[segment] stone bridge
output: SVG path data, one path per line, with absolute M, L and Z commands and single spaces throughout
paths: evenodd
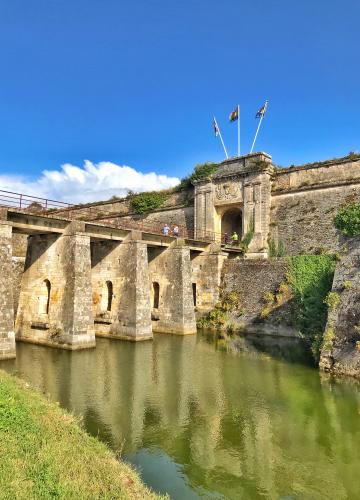
M 170 333 L 183 335 L 196 333 L 195 311 L 203 312 L 212 308 L 218 299 L 221 267 L 224 259 L 237 254 L 238 249 L 228 249 L 225 253 L 220 245 L 200 241 L 176 238 L 128 229 L 123 229 L 87 222 L 26 213 L 22 211 L 0 208 L 0 256 L 2 267 L 0 278 L 0 359 L 15 358 L 15 339 L 40 344 L 74 350 L 95 347 L 95 336 L 136 341 L 152 339 L 154 332 Z M 14 287 L 12 260 L 12 241 L 14 232 L 28 235 L 25 263 L 19 287 Z

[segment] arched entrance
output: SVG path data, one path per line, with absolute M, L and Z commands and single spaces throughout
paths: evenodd
M 235 230 L 241 239 L 242 235 L 242 210 L 239 208 L 231 208 L 226 210 L 222 216 L 221 221 L 221 230 L 222 234 L 226 233 L 230 237 Z

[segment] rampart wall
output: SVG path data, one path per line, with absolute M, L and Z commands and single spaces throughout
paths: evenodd
M 333 223 L 334 217 L 341 206 L 354 202 L 360 202 L 360 159 L 344 159 L 322 164 L 278 170 L 273 178 L 271 205 L 270 235 L 273 239 L 284 243 L 288 254 L 293 255 L 304 253 L 329 252 L 338 252 L 343 242 Z
M 270 260 L 253 260 L 229 259 L 224 261 L 221 284 L 222 293 L 225 294 L 236 291 L 239 295 L 240 303 L 242 314 L 235 322 L 235 326 L 241 327 L 247 332 L 253 332 L 289 336 L 297 335 L 295 331 L 291 326 L 290 317 L 290 302 L 286 300 L 270 314 L 264 315 L 265 308 L 267 307 L 266 296 L 268 293 L 275 295 L 279 290 L 281 284 L 285 282 L 286 276 L 286 259 Z
M 355 201 L 360 201 L 360 155 L 352 155 L 347 157 L 308 165 L 277 169 L 272 176 L 270 201 L 271 207 L 269 237 L 278 242 L 282 241 L 285 245 L 287 254 L 294 255 L 303 253 L 338 252 L 343 242 L 333 223 L 333 219 L 338 209 L 342 206 Z M 116 221 L 119 225 L 129 226 L 160 227 L 166 223 L 171 225 L 177 224 L 191 233 L 194 229 L 194 216 L 193 195 L 191 190 L 171 193 L 161 208 L 142 215 L 134 213 L 131 208 L 130 198 L 127 198 L 83 206 L 75 206 L 70 211 L 58 212 L 59 215 L 71 214 L 71 218 L 76 218 L 109 221 Z

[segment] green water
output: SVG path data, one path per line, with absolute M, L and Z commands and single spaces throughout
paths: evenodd
M 306 357 L 299 346 L 294 343 L 255 338 L 238 341 L 236 349 L 227 350 L 223 342 L 215 342 L 212 336 L 198 335 L 184 338 L 167 335 L 156 336 L 154 342 L 132 343 L 97 339 L 97 349 L 75 353 L 26 344 L 17 344 L 17 361 L 0 362 L 0 367 L 20 374 L 66 408 L 82 416 L 87 430 L 105 441 L 116 451 L 121 450 L 126 459 L 138 467 L 144 481 L 156 491 L 167 492 L 175 499 L 210 498 L 254 499 L 331 499 L 360 498 L 360 391 L 357 383 L 328 381 L 311 366 L 306 366 Z

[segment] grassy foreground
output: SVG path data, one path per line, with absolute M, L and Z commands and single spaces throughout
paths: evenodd
M 88 435 L 78 424 L 75 418 L 61 409 L 55 404 L 48 401 L 39 393 L 20 380 L 0 370 L 0 499 L 62 498 L 71 499 L 111 499 L 119 498 L 130 499 L 159 498 L 144 486 L 135 472 L 127 465 L 118 461 L 113 453 L 99 440 Z

